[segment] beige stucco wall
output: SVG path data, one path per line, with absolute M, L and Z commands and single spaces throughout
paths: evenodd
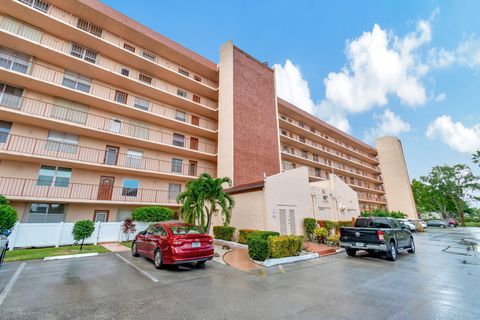
M 263 230 L 265 229 L 264 208 L 264 191 L 262 190 L 255 191 L 237 194 L 233 195 L 235 200 L 236 204 L 232 212 L 232 216 L 231 225 L 238 229 L 252 229 Z
M 416 208 L 411 188 L 410 180 L 401 142 L 397 137 L 386 137 L 378 138 L 376 141 L 378 151 L 378 155 L 388 204 L 388 209 L 394 211 L 398 210 L 406 213 L 408 217 L 415 218 L 417 217 Z

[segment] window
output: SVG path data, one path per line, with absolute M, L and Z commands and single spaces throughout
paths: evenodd
M 120 133 L 121 129 L 122 123 L 120 120 L 116 119 L 112 119 L 110 123 L 110 130 L 111 132 Z
M 40 42 L 42 35 L 42 31 L 32 26 L 7 16 L 3 16 L 3 18 L 0 22 L 0 28 L 20 36 L 31 40 L 35 42 Z
M 75 102 L 58 98 L 54 98 L 54 104 L 51 111 L 50 115 L 51 117 L 75 123 L 86 124 L 88 115 L 88 106 L 83 105 Z
M 10 122 L 4 121 L 0 121 L 0 143 L 4 143 L 7 141 L 9 133 L 11 129 L 12 123 Z
M 199 103 L 201 102 L 201 100 L 200 96 L 193 94 L 192 99 L 194 102 Z
M 126 165 L 127 167 L 136 168 L 142 168 L 143 156 L 143 152 L 134 150 L 128 150 L 126 160 Z
M 167 236 L 167 232 L 165 230 L 162 226 L 155 226 L 151 229 L 151 233 L 154 235 L 163 236 Z
M 282 129 L 281 132 L 282 135 L 287 136 L 287 131 Z
M 181 192 L 181 185 L 179 184 L 170 183 L 169 186 L 168 190 L 169 194 L 169 200 L 176 200 L 177 195 Z
M 109 211 L 107 210 L 95 210 L 94 217 L 94 222 L 106 222 L 108 221 Z
M 23 89 L 0 83 L 0 105 L 8 107 L 18 109 L 20 105 L 22 96 L 23 94 Z
M 204 232 L 195 226 L 172 226 L 174 227 L 170 227 L 170 229 L 174 235 L 193 234 L 204 234 Z
M 84 92 L 89 93 L 91 86 L 91 80 L 88 78 L 79 75 L 79 74 L 67 71 L 66 71 L 63 78 L 62 85 L 70 88 Z
M 64 187 L 68 187 L 71 178 L 72 170 L 71 168 L 58 167 L 42 165 L 40 168 L 37 181 L 37 186 L 47 186 Z
M 143 51 L 142 53 L 143 57 L 144 57 L 150 60 L 155 62 L 156 60 L 156 56 L 152 53 L 148 52 L 144 50 Z
M 152 83 L 152 77 L 149 76 L 144 74 L 140 73 L 138 79 L 143 82 L 150 84 Z
M 123 75 L 128 77 L 130 72 L 130 70 L 126 68 L 121 68 L 120 74 L 121 73 Z
M 301 136 L 299 136 L 299 138 L 300 142 L 305 143 L 306 139 L 305 141 L 305 137 Z
M 128 125 L 128 135 L 138 138 L 143 139 L 149 139 L 150 129 L 148 128 L 148 124 L 140 121 L 136 121 L 132 119 Z
M 174 133 L 173 136 L 172 144 L 175 146 L 184 147 L 185 145 L 185 139 L 184 135 Z
M 127 100 L 127 93 L 116 90 L 115 95 L 115 101 L 119 103 L 126 104 Z
M 65 219 L 65 204 L 41 203 L 31 203 L 29 211 L 24 222 L 27 223 L 52 223 L 63 222 Z
M 132 45 L 130 45 L 126 43 L 125 42 L 123 47 L 125 47 L 123 48 L 134 53 L 135 51 L 135 47 Z
M 104 29 L 96 25 L 91 23 L 86 20 L 79 18 L 77 22 L 77 27 L 94 35 L 101 38 L 103 34 Z
M 184 98 L 188 98 L 188 94 L 187 91 L 181 89 L 177 89 L 177 95 Z
M 45 149 L 49 151 L 57 152 L 70 153 L 77 153 L 77 148 L 79 137 L 76 135 L 63 132 L 55 131 L 49 131 L 47 141 L 45 145 Z
M 299 122 L 298 124 L 301 128 L 305 128 L 303 127 L 305 126 L 303 122 Z
M 186 113 L 178 110 L 177 109 L 175 119 L 180 121 L 185 122 L 186 120 Z
M 308 152 L 306 150 L 302 150 L 301 153 L 302 157 L 304 158 L 308 158 Z
M 171 172 L 176 173 L 182 173 L 183 171 L 183 160 L 181 159 L 176 158 L 172 158 L 171 171 Z
M 139 183 L 139 181 L 134 179 L 125 179 L 123 180 L 122 191 L 122 196 L 125 196 L 136 197 L 138 193 Z
M 317 177 L 321 177 L 321 169 L 319 168 L 315 168 L 315 176 Z
M 189 75 L 189 72 L 183 69 L 179 68 L 178 71 L 179 73 L 187 77 L 189 77 L 190 73 Z
M 117 216 L 117 222 L 121 222 L 128 218 L 131 218 L 132 216 L 132 211 L 130 210 L 119 210 Z
M 47 13 L 49 8 L 49 4 L 41 0 L 19 0 L 29 6 L 31 6 L 36 9 L 44 12 Z
M 26 74 L 30 65 L 30 56 L 22 53 L 16 52 L 12 50 L 2 47 L 0 47 L 0 66 L 6 69 L 15 71 Z
M 313 154 L 313 159 L 315 162 L 319 162 L 319 158 L 317 154 Z
M 147 111 L 149 110 L 149 106 L 150 102 L 147 100 L 142 99 L 138 97 L 135 97 L 134 103 L 134 107 Z
M 194 75 L 194 80 L 198 81 L 199 82 L 203 81 L 202 80 L 200 76 Z
M 312 133 L 316 133 L 316 132 L 315 128 L 310 126 L 310 130 Z
M 74 43 L 72 43 L 71 51 L 70 53 L 71 55 L 84 60 L 91 63 L 95 64 L 96 62 L 97 57 L 97 53 L 91 50 Z

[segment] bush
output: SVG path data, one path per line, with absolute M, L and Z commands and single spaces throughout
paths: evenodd
M 337 225 L 335 221 L 325 220 L 320 220 L 319 223 L 320 226 L 324 228 L 328 231 L 336 229 Z
M 149 222 L 159 222 L 164 221 L 171 220 L 173 216 L 173 211 L 169 208 L 154 206 L 147 207 L 139 207 L 134 209 L 132 213 L 132 218 L 134 221 Z
M 247 244 L 247 239 L 248 235 L 252 233 L 258 231 L 254 229 L 241 229 L 239 230 L 238 243 L 243 244 Z
M 251 233 L 247 236 L 248 252 L 250 257 L 255 260 L 262 261 L 269 257 L 269 253 L 268 238 L 274 236 L 278 236 L 279 234 L 278 232 L 268 231 L 256 231 Z
M 360 216 L 365 217 L 372 217 L 370 216 L 377 217 L 389 217 L 397 219 L 404 219 L 408 216 L 407 215 L 400 211 L 390 211 L 386 210 L 374 209 L 375 210 L 367 211 L 362 211 L 360 215 Z
M 0 206 L 3 205 L 8 205 L 9 203 L 8 199 L 5 196 L 1 195 L 0 196 Z
M 316 239 L 320 242 L 324 243 L 329 234 L 329 231 L 324 227 L 316 227 L 314 230 L 314 234 Z
M 72 232 L 73 237 L 75 241 L 82 241 L 81 243 L 80 250 L 82 250 L 83 246 L 84 240 L 92 235 L 95 229 L 94 222 L 89 220 L 80 220 L 82 221 L 77 221 L 74 225 Z
M 336 234 L 330 235 L 327 239 L 327 243 L 330 245 L 334 246 L 338 246 L 340 241 L 340 237 L 339 234 L 335 233 Z
M 234 227 L 224 226 L 214 226 L 213 228 L 213 232 L 215 239 L 220 239 L 228 241 L 232 241 L 232 238 L 235 231 L 235 229 Z
M 15 209 L 8 205 L 0 205 L 0 234 L 1 234 L 5 231 L 8 233 L 10 229 L 12 229 L 17 221 L 17 213 Z
M 309 240 L 310 239 L 311 241 L 313 234 L 314 230 L 317 225 L 317 221 L 315 219 L 311 218 L 304 218 L 304 224 L 305 232 Z
M 303 237 L 291 235 L 292 236 L 279 236 L 269 237 L 268 240 L 269 257 L 274 258 L 280 258 L 294 256 L 298 255 L 301 252 L 303 244 Z

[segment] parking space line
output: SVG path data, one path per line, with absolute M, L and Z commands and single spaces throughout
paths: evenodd
M 18 278 L 20 274 L 24 268 L 26 264 L 27 263 L 22 263 L 18 268 L 12 277 L 7 284 L 4 289 L 0 294 L 0 307 L 11 289 Z
M 153 277 L 152 275 L 135 265 L 127 259 L 120 255 L 121 254 L 116 254 L 117 258 L 118 257 L 126 263 L 128 264 L 143 274 L 148 278 L 154 282 L 158 282 L 159 280 Z

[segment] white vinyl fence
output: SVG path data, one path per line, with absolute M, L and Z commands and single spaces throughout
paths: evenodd
M 67 223 L 61 222 L 59 223 L 17 223 L 9 236 L 9 247 L 11 251 L 13 248 L 32 247 L 41 247 L 69 245 L 74 244 L 72 233 L 74 223 Z M 127 236 L 122 229 L 122 222 L 96 222 L 95 229 L 91 237 L 87 238 L 84 243 L 87 244 L 96 244 L 100 242 L 112 242 L 127 241 Z M 145 229 L 152 223 L 144 222 L 135 222 L 136 228 L 136 233 L 127 235 L 131 241 L 137 233 Z

